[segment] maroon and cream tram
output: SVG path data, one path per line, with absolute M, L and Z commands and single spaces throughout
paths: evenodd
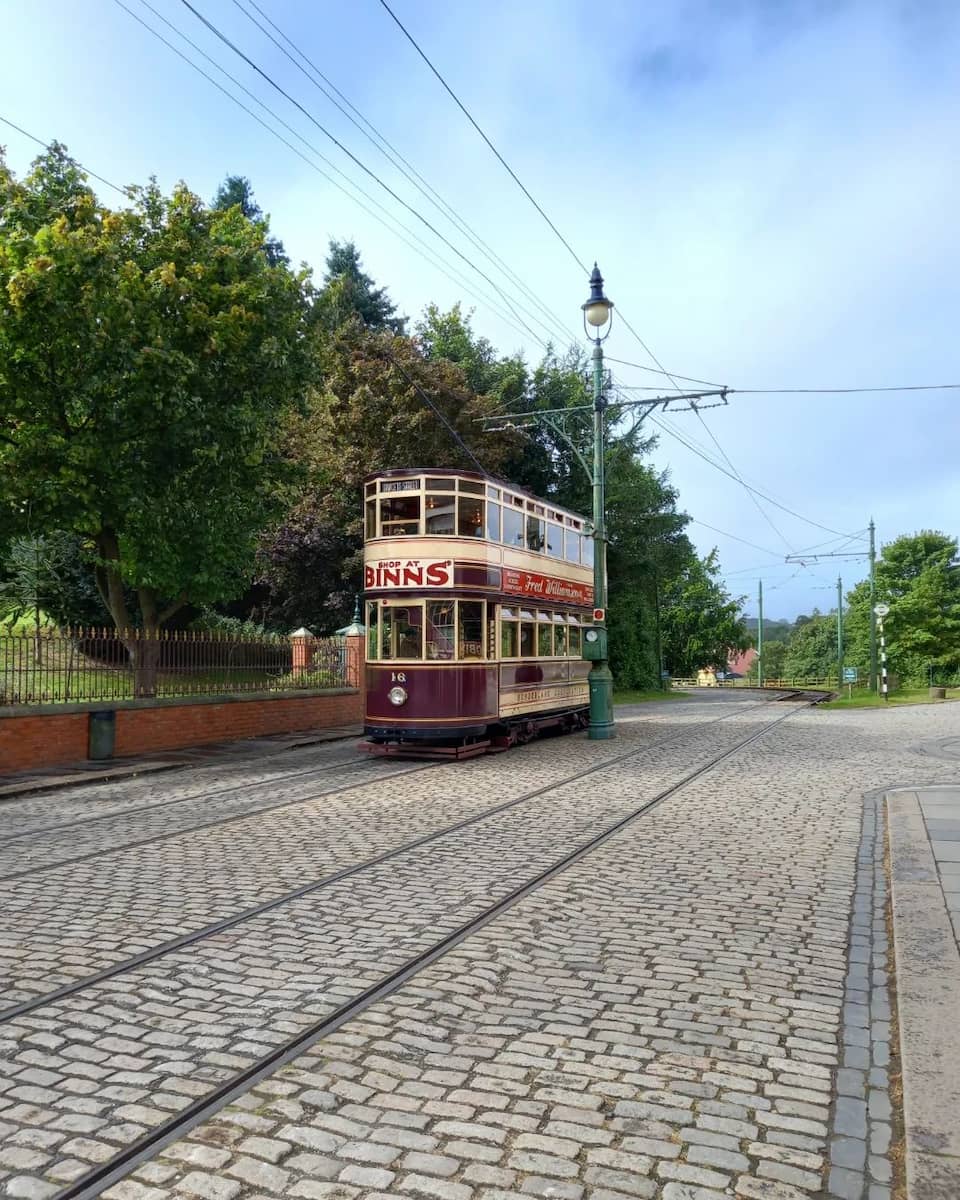
M 375 753 L 463 757 L 505 748 L 548 727 L 575 729 L 587 724 L 589 663 L 582 659 L 583 634 L 593 615 L 593 539 L 585 519 L 499 480 L 468 471 L 405 469 L 382 472 L 365 480 L 366 742 L 363 747 Z

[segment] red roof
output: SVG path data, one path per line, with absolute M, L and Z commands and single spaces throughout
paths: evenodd
M 745 651 L 734 656 L 728 659 L 727 667 L 727 671 L 738 675 L 745 676 L 749 673 L 749 669 L 752 664 L 757 658 L 757 650 L 751 647 Z

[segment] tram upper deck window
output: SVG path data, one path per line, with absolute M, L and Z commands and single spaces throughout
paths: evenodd
M 524 513 L 517 508 L 504 506 L 503 513 L 503 543 L 508 546 L 521 547 L 525 544 L 524 519 Z
M 420 530 L 420 495 L 393 495 L 388 497 L 382 497 L 380 501 L 380 515 L 381 537 L 399 536 L 416 536 Z
M 574 563 L 580 563 L 580 535 L 576 530 L 569 528 L 565 528 L 563 532 L 564 540 L 564 557 L 567 562 Z
M 560 526 L 554 524 L 548 521 L 546 527 L 546 551 L 549 556 L 559 559 L 563 557 L 563 531 Z
M 397 607 L 383 605 L 381 611 L 382 636 L 381 641 L 381 656 L 383 660 L 402 659 L 423 659 L 423 611 L 421 606 Z
M 581 560 L 582 564 L 586 566 L 592 567 L 594 563 L 594 544 L 592 535 L 584 534 L 580 536 Z
M 543 552 L 545 544 L 545 523 L 542 518 L 527 513 L 526 520 L 526 546 L 529 551 Z
M 435 491 L 428 491 L 425 498 L 426 530 L 426 535 L 451 535 L 455 533 L 456 515 L 456 497 L 452 494 L 442 494 Z M 428 480 L 428 484 L 439 481 Z
M 457 532 L 459 537 L 484 537 L 485 530 L 484 523 L 484 500 L 471 497 L 459 497 L 458 502 L 458 517 Z
M 486 515 L 487 519 L 486 528 L 486 536 L 487 540 L 498 542 L 500 541 L 500 519 L 501 509 L 500 505 L 488 499 L 486 506 Z

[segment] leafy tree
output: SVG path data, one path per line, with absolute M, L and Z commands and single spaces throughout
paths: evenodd
M 765 680 L 776 679 L 787 677 L 786 665 L 787 642 L 777 638 L 766 640 L 766 627 L 763 648 L 763 671 Z M 755 681 L 759 676 L 759 657 L 749 665 L 747 677 Z
M 812 616 L 798 619 L 792 636 L 788 644 L 783 666 L 784 675 L 789 678 L 812 678 L 835 677 L 837 669 L 837 627 L 835 614 L 825 615 L 815 611 Z M 771 674 L 765 664 L 765 675 Z
M 61 530 L 45 534 L 31 534 L 14 538 L 0 569 L 0 615 L 15 622 L 28 615 L 39 630 L 45 616 L 60 624 L 83 625 L 101 625 L 107 614 L 94 583 L 92 558 L 76 535 Z
M 131 206 L 116 213 L 100 206 L 61 146 L 50 149 L 20 183 L 0 159 L 0 512 L 15 527 L 29 505 L 40 528 L 72 531 L 93 542 L 98 585 L 118 630 L 138 624 L 152 634 L 187 604 L 209 604 L 235 595 L 248 581 L 257 537 L 276 507 L 282 430 L 310 375 L 306 340 L 307 280 L 267 261 L 262 230 L 236 208 L 210 211 L 182 185 L 165 198 L 155 184 L 130 190 Z M 136 667 L 138 691 L 151 691 L 156 657 L 149 643 Z
M 212 202 L 212 208 L 219 211 L 226 211 L 236 205 L 247 220 L 261 228 L 263 233 L 263 250 L 268 262 L 273 266 L 289 266 L 289 260 L 282 242 L 268 233 L 269 220 L 255 200 L 250 180 L 243 176 L 228 176 L 220 186 Z
M 746 649 L 750 641 L 741 614 L 739 601 L 730 597 L 719 580 L 719 565 L 716 550 L 702 558 L 692 556 L 666 586 L 663 618 L 665 658 L 670 674 L 683 677 L 693 675 L 701 668 L 726 663 L 731 653 Z
M 876 567 L 876 599 L 890 604 L 890 614 L 883 620 L 891 670 L 907 682 L 924 683 L 931 668 L 937 677 L 952 678 L 960 671 L 960 568 L 957 539 L 938 531 L 925 530 L 913 535 L 902 535 L 882 548 Z M 866 673 L 869 669 L 870 582 L 862 581 L 848 593 L 849 611 L 846 621 L 847 661 Z
M 334 330 L 354 318 L 372 330 L 388 330 L 396 334 L 404 334 L 407 319 L 396 316 L 396 307 L 389 298 L 386 288 L 375 286 L 373 279 L 362 270 L 359 252 L 353 242 L 338 242 L 332 239 L 326 262 L 324 284 L 318 299 L 317 312 L 320 323 L 329 330 Z
M 304 624 L 319 632 L 349 619 L 355 594 L 361 590 L 363 478 L 373 471 L 409 465 L 477 468 L 459 442 L 473 449 L 485 468 L 496 473 L 511 446 L 505 435 L 483 434 L 476 419 L 492 411 L 491 401 L 468 388 L 461 368 L 444 360 L 428 361 L 411 340 L 350 323 L 324 344 L 319 365 L 323 383 L 309 391 L 306 414 L 294 421 L 289 436 L 290 452 L 303 471 L 304 483 L 283 520 L 262 538 L 259 560 L 259 582 L 267 589 L 266 614 L 269 623 Z M 427 402 L 424 393 L 457 432 L 459 443 Z

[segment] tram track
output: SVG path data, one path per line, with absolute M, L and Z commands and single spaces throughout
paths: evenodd
M 766 706 L 770 702 L 762 701 L 681 730 L 651 743 L 612 757 L 574 774 L 526 792 L 363 860 L 342 868 L 281 894 L 163 942 L 43 994 L 24 1000 L 0 1010 L 0 1024 L 76 994 L 83 990 L 148 964 L 166 955 L 195 944 L 276 909 L 476 825 L 518 807 L 550 792 L 653 751 L 678 739 Z M 390 778 L 411 774 L 443 764 L 430 764 L 388 774 Z M 364 786 L 371 780 L 318 794 L 330 795 Z M 226 819 L 235 820 L 269 810 L 262 809 Z M 20 876 L 9 875 L 0 879 L 1 884 Z M 83 857 L 80 861 L 99 856 L 101 851 Z M 39 867 L 22 875 L 34 874 L 46 868 Z M 119 850 L 133 848 L 133 843 Z
M 63 1189 L 56 1200 L 89 1200 L 250 1088 L 254 1084 L 299 1055 L 319 1039 L 329 1035 L 381 999 L 396 991 L 408 980 L 536 890 L 601 846 L 647 813 L 730 758 L 761 739 L 798 712 L 793 707 L 714 754 L 658 792 L 635 805 L 575 847 L 520 882 L 464 920 L 444 929 L 445 922 L 437 921 L 431 941 L 305 1027 L 197 1097 L 123 1147 L 112 1158 L 97 1165 Z M 630 751 L 537 790 L 542 795 L 628 761 L 641 751 Z
M 137 815 L 160 808 L 168 808 L 172 805 L 193 802 L 203 802 L 225 795 L 234 794 L 271 784 L 283 783 L 292 779 L 304 778 L 338 765 L 360 764 L 355 753 L 300 770 L 257 778 L 245 783 L 198 791 L 189 795 L 170 798 L 134 808 L 117 807 L 108 812 L 100 813 L 76 820 L 56 824 L 35 826 L 0 837 L 0 849 L 10 843 L 21 839 L 80 828 L 86 828 L 103 821 Z
M 116 854 L 191 833 L 222 826 L 252 817 L 366 786 L 385 778 L 393 778 L 428 770 L 438 764 L 430 763 L 399 770 L 378 771 L 379 762 L 362 761 L 345 761 L 335 765 L 327 765 L 310 772 L 303 772 L 302 776 L 331 774 L 337 769 L 349 771 L 358 770 L 370 776 L 355 783 L 339 785 L 304 796 L 267 803 L 196 824 L 185 826 L 107 848 L 99 847 L 84 854 L 47 863 L 38 864 L 21 871 L 0 875 L 0 885 L 43 872 L 69 867 L 100 858 L 107 854 Z M 0 843 L 0 854 L 5 846 Z

